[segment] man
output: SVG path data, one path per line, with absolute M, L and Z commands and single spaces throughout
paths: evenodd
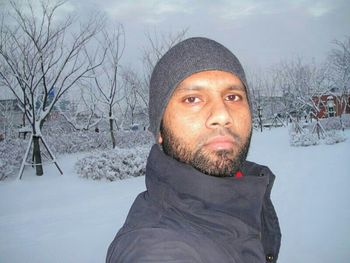
M 277 217 L 270 198 L 274 176 L 268 168 L 245 160 L 248 152 L 252 130 L 252 116 L 245 73 L 239 61 L 227 48 L 212 40 L 204 38 L 190 38 L 179 43 L 169 50 L 160 60 L 155 67 L 151 77 L 149 103 L 150 129 L 154 135 L 157 143 L 152 148 L 147 162 L 146 173 L 146 191 L 140 194 L 135 201 L 124 224 L 111 244 L 107 256 L 107 262 L 232 262 L 237 263 L 276 262 L 279 250 L 281 236 Z

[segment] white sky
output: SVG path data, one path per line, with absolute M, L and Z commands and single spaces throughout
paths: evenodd
M 170 31 L 175 32 L 189 26 L 188 36 L 204 36 L 215 39 L 225 45 L 239 57 L 245 67 L 252 68 L 265 67 L 291 57 L 302 56 L 307 60 L 314 58 L 320 62 L 332 47 L 332 42 L 335 38 L 341 40 L 350 35 L 350 1 L 332 0 L 319 1 L 315 0 L 281 1 L 238 0 L 194 1 L 179 0 L 175 1 L 163 1 L 151 0 L 147 1 L 93 0 L 69 0 L 69 9 L 79 11 L 85 15 L 87 10 L 98 9 L 107 13 L 110 18 L 123 24 L 126 32 L 127 44 L 126 57 L 136 63 L 145 40 L 144 32 L 155 30 L 165 32 Z
M 214 39 L 228 47 L 241 61 L 244 67 L 250 69 L 263 69 L 282 60 L 300 56 L 307 61 L 313 59 L 320 63 L 332 47 L 332 41 L 336 39 L 341 40 L 350 35 L 350 1 L 344 0 L 325 0 L 321 1 L 313 0 L 276 1 L 270 0 L 239 0 L 193 1 L 179 0 L 173 1 L 165 0 L 131 1 L 111 0 L 68 0 L 60 12 L 65 13 L 76 12 L 79 20 L 91 15 L 95 11 L 105 13 L 110 20 L 124 24 L 126 35 L 126 50 L 123 62 L 139 68 L 142 47 L 146 45 L 145 31 L 156 31 L 161 32 L 176 32 L 188 27 L 188 36 L 204 36 Z M 0 0 L 0 8 L 4 1 Z

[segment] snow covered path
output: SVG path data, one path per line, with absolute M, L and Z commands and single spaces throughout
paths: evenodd
M 33 262 L 104 262 L 107 247 L 124 221 L 129 208 L 137 194 L 145 189 L 143 177 L 114 182 L 84 180 L 78 177 L 73 169 L 74 162 L 83 155 L 64 155 L 59 160 L 65 175 L 60 177 L 55 167 L 45 167 L 46 174 L 42 177 L 33 176 L 30 167 L 26 170 L 22 181 L 0 181 L 0 263 Z M 279 263 L 327 263 L 331 262 L 340 263 L 350 262 L 350 151 L 350 130 L 346 131 L 347 141 L 333 145 L 322 145 L 298 148 L 289 146 L 287 130 L 282 128 L 254 134 L 249 159 L 256 162 L 268 165 L 277 176 L 272 195 L 280 220 L 283 237 Z

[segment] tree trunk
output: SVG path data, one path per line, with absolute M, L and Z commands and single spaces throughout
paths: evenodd
M 38 136 L 33 136 L 33 152 L 34 162 L 36 169 L 36 175 L 39 176 L 43 175 L 43 171 L 41 154 L 39 141 L 40 139 L 40 137 Z
M 116 142 L 114 134 L 113 119 L 111 117 L 111 113 L 109 114 L 110 118 L 109 119 L 110 131 L 112 143 L 113 150 L 116 146 Z
M 26 123 L 25 121 L 26 119 L 25 113 L 23 113 L 22 118 L 22 127 L 25 127 Z M 23 134 L 23 138 L 25 141 L 27 133 L 28 132 L 24 132 Z

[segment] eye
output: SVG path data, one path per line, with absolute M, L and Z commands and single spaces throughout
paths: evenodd
M 225 100 L 230 101 L 236 101 L 240 100 L 240 97 L 237 95 L 231 94 L 227 96 L 226 96 Z
M 200 102 L 201 100 L 197 97 L 192 96 L 190 97 L 185 98 L 184 102 L 191 104 Z

